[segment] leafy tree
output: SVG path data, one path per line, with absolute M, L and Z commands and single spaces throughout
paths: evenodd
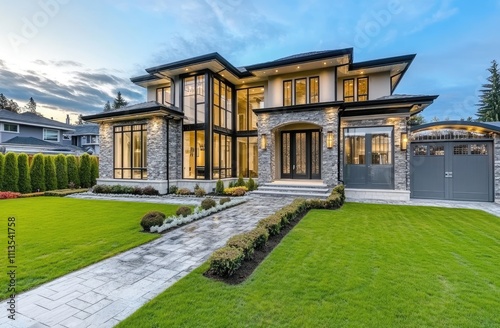
M 34 100 L 31 96 L 28 102 L 25 106 L 25 111 L 31 113 L 37 114 L 36 106 L 37 106 L 36 102 Z
M 40 153 L 34 156 L 31 164 L 30 171 L 31 184 L 31 188 L 33 192 L 42 191 L 46 191 L 45 180 L 45 174 L 44 155 Z
M 67 159 L 68 179 L 68 184 L 72 184 L 76 187 L 80 186 L 79 171 L 77 159 L 74 155 L 68 155 L 66 159 Z
M 31 191 L 31 181 L 29 169 L 29 162 L 28 155 L 27 155 L 23 153 L 18 155 L 18 159 L 19 179 L 19 192 L 24 193 L 30 193 Z
M 120 91 L 118 91 L 117 96 L 114 100 L 113 105 L 113 109 L 115 110 L 128 105 L 128 103 L 122 96 Z
M 18 186 L 19 178 L 19 171 L 18 167 L 17 156 L 15 153 L 10 152 L 6 154 L 5 159 L 3 173 L 3 181 L 2 186 L 4 191 L 8 191 L 17 192 L 19 191 L 19 184 Z
M 12 99 L 10 99 L 8 103 L 8 107 L 6 109 L 16 113 L 19 113 L 21 110 L 20 106 Z
M 80 178 L 80 186 L 83 188 L 87 188 L 91 187 L 91 159 L 89 154 L 85 153 L 85 154 L 81 155 L 80 160 L 79 174 Z
M 487 83 L 483 84 L 482 87 L 479 103 L 477 106 L 479 107 L 476 115 L 478 116 L 478 121 L 500 121 L 500 74 L 497 62 L 493 59 L 491 67 L 487 70 L 492 74 L 487 78 Z
M 427 123 L 424 117 L 421 113 L 414 115 L 410 118 L 409 123 L 411 125 L 419 125 Z
M 20 111 L 20 108 L 18 104 L 13 100 L 8 100 L 3 93 L 0 93 L 0 109 L 4 109 L 17 113 Z
M 57 188 L 59 189 L 63 189 L 68 188 L 68 172 L 66 156 L 61 154 L 60 154 L 56 156 L 55 161 L 56 172 L 57 184 Z
M 5 155 L 2 153 L 0 153 L 0 190 L 4 190 L 2 188 L 3 181 L 4 163 L 5 159 Z
M 96 185 L 96 181 L 99 176 L 99 169 L 98 158 L 95 156 L 91 156 L 91 186 L 92 186 Z
M 56 169 L 53 156 L 45 156 L 44 158 L 45 174 L 45 178 L 46 190 L 49 190 L 48 191 L 57 189 L 57 184 Z
M 111 106 L 109 101 L 107 101 L 104 107 L 104 112 L 108 112 L 112 110 Z

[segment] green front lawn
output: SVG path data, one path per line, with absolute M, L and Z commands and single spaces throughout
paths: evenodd
M 339 211 L 316 210 L 310 212 L 266 259 L 243 285 L 231 286 L 205 278 L 202 274 L 207 268 L 205 264 L 167 290 L 118 326 L 121 327 L 500 327 L 500 219 L 480 211 L 472 210 L 361 204 L 348 203 Z
M 168 215 L 174 214 L 179 205 L 169 205 L 129 202 L 86 200 L 51 197 L 0 200 L 1 220 L 3 224 L 0 235 L 0 242 L 3 250 L 0 255 L 0 264 L 6 271 L 7 263 L 7 232 L 8 217 L 16 217 L 15 229 L 17 277 L 17 292 L 23 291 L 78 269 L 157 238 L 160 235 L 141 233 L 140 218 L 149 210 L 159 210 Z M 3 273 L 0 277 L 0 300 L 8 296 L 7 289 L 8 277 Z

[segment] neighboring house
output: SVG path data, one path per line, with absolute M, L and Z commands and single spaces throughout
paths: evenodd
M 265 188 L 270 183 L 313 184 L 318 182 L 330 187 L 342 182 L 346 184 L 348 197 L 408 200 L 412 189 L 410 166 L 411 134 L 407 119 L 422 111 L 436 99 L 437 95 L 398 95 L 393 93 L 416 55 L 408 55 L 354 63 L 352 48 L 300 54 L 264 63 L 237 68 L 217 53 L 191 58 L 146 69 L 147 75 L 131 78 L 132 82 L 146 89 L 148 102 L 117 110 L 86 116 L 85 120 L 100 124 L 100 178 L 97 183 L 108 184 L 152 185 L 164 194 L 171 185 L 194 187 L 195 183 L 211 191 L 217 179 L 234 179 L 238 177 L 257 177 L 260 185 Z
M 77 154 L 82 153 L 83 149 L 69 145 L 65 145 L 63 140 L 65 135 L 73 131 L 73 126 L 50 119 L 42 117 L 32 113 L 23 113 L 19 114 L 4 109 L 0 109 L 0 147 L 5 147 L 6 152 L 10 151 L 14 152 L 32 154 L 36 153 L 57 154 L 61 153 L 70 154 L 68 153 Z
M 71 139 L 64 141 L 64 144 L 70 144 L 74 146 L 79 147 L 83 149 L 88 153 L 95 155 L 99 155 L 99 125 L 91 123 L 84 123 L 86 124 L 76 125 L 73 126 L 74 132 L 69 134 L 65 135 L 66 139 Z

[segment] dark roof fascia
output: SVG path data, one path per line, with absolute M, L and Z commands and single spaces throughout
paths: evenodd
M 154 106 L 156 107 L 144 108 L 140 108 L 128 110 L 122 110 L 112 111 L 91 115 L 85 116 L 81 118 L 84 120 L 89 120 L 104 119 L 108 118 L 124 116 L 138 114 L 142 114 L 159 111 L 163 111 L 171 115 L 176 118 L 183 118 L 184 116 L 182 113 L 174 109 L 169 108 L 165 106 Z
M 332 57 L 338 57 L 344 55 L 349 55 L 349 61 L 352 61 L 353 48 L 346 48 L 342 49 L 322 52 L 320 53 L 303 56 L 288 58 L 247 66 L 244 67 L 248 71 L 260 70 L 265 69 L 276 67 L 285 66 L 306 62 L 319 60 Z
M 373 60 L 361 62 L 353 63 L 349 65 L 349 70 L 354 70 L 371 68 L 396 64 L 403 63 L 408 63 L 408 67 L 417 55 L 415 54 L 406 55 L 393 57 L 384 58 Z
M 389 115 L 400 114 L 406 114 L 410 112 L 412 107 L 407 105 L 405 106 L 393 108 L 381 108 L 367 109 L 352 111 L 342 111 L 341 117 L 346 117 L 367 116 L 386 115 L 391 114 Z
M 311 110 L 311 109 L 326 108 L 335 106 L 339 106 L 344 102 L 340 101 L 334 101 L 330 102 L 317 103 L 300 105 L 289 106 L 275 107 L 263 108 L 253 109 L 254 113 L 258 114 L 265 113 L 270 113 L 293 112 L 297 112 Z
M 161 79 L 156 76 L 149 74 L 151 75 L 143 75 L 130 78 L 130 81 L 134 83 L 139 83 L 144 82 L 155 81 Z
M 469 127 L 476 127 L 491 131 L 491 132 L 500 133 L 500 126 L 493 125 L 486 122 L 481 122 L 459 121 L 443 121 L 439 122 L 435 122 L 427 123 L 421 125 L 415 126 L 411 126 L 410 129 L 411 132 L 415 132 L 423 130 L 431 129 L 436 127 L 451 128 L 454 126 L 459 126 L 464 128 Z
M 230 72 L 234 75 L 240 78 L 251 76 L 250 72 L 242 72 L 235 67 L 228 61 L 218 53 L 212 53 L 183 60 L 171 63 L 153 67 L 145 69 L 149 74 L 155 74 L 160 72 L 164 70 L 170 70 L 201 63 L 216 60 L 222 65 Z
M 411 104 L 432 103 L 439 95 L 432 95 L 430 96 L 420 96 L 400 98 L 384 99 L 378 99 L 365 101 L 351 102 L 345 102 L 342 104 L 342 108 L 345 109 L 360 107 L 378 106 L 383 105 L 389 105 L 400 104 L 404 105 L 407 104 Z

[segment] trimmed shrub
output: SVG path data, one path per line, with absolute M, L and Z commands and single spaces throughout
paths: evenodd
M 198 197 L 202 197 L 206 195 L 206 192 L 204 188 L 199 187 L 199 188 L 194 190 L 195 196 Z
M 236 235 L 232 237 L 227 241 L 226 245 L 230 247 L 234 247 L 239 248 L 243 251 L 244 257 L 244 259 L 248 260 L 252 258 L 254 253 L 254 241 L 250 235 L 245 233 L 237 235 Z
M 22 194 L 18 197 L 21 198 L 29 198 L 33 197 L 44 196 L 45 194 L 45 192 L 31 192 L 33 193 Z
M 273 214 L 259 221 L 258 226 L 259 227 L 263 227 L 268 230 L 270 236 L 278 235 L 281 231 L 282 226 L 281 223 L 281 217 L 275 214 Z
M 46 190 L 45 181 L 45 173 L 44 154 L 36 154 L 33 158 L 30 169 L 31 186 L 32 192 L 40 192 Z
M 234 188 L 236 186 L 236 182 L 234 181 L 230 181 L 228 185 L 228 188 Z
M 343 185 L 339 185 L 332 189 L 331 193 L 326 200 L 315 199 L 311 199 L 307 200 L 306 204 L 309 209 L 336 209 L 342 207 L 344 203 L 345 199 L 345 190 Z
M 241 174 L 238 178 L 237 182 L 235 183 L 235 187 L 242 187 L 246 186 L 245 180 L 244 179 L 242 175 Z
M 8 191 L 19 192 L 19 169 L 17 165 L 17 155 L 10 152 L 5 155 L 5 160 L 3 169 L 2 190 L 4 191 Z
M 1 191 L 0 194 L 0 199 L 13 199 L 18 198 L 21 194 L 17 192 L 5 191 Z
M 68 181 L 68 185 L 72 183 L 73 183 L 73 188 L 77 188 L 80 186 L 79 171 L 77 158 L 73 155 L 68 155 L 67 157 L 67 161 Z
M 97 181 L 97 179 L 99 176 L 99 167 L 98 158 L 95 156 L 91 156 L 91 186 L 92 186 L 96 185 Z
M 91 162 L 90 155 L 86 153 L 82 155 L 81 154 L 80 159 L 79 175 L 80 181 L 80 186 L 83 188 L 87 188 L 91 187 Z
M 153 187 L 151 186 L 147 186 L 143 188 L 142 189 L 142 194 L 150 196 L 155 196 L 159 195 L 159 191 Z
M 177 191 L 177 195 L 190 195 L 193 193 L 187 188 L 179 188 Z
M 245 195 L 246 191 L 247 191 L 247 187 L 231 187 L 233 188 L 228 188 L 224 189 L 224 194 L 228 195 L 237 196 L 241 196 Z
M 5 159 L 3 173 L 3 181 L 2 186 L 4 191 L 19 192 L 19 173 L 17 157 L 15 153 L 10 152 L 5 155 Z
M 201 206 L 204 210 L 207 210 L 211 208 L 216 206 L 216 203 L 214 199 L 210 198 L 205 198 L 201 203 L 200 207 Z
M 45 181 L 45 190 L 50 191 L 48 190 L 53 190 L 57 189 L 57 184 L 56 169 L 53 156 L 44 156 Z
M 214 273 L 221 276 L 230 276 L 234 274 L 236 270 L 240 267 L 242 263 L 244 258 L 244 254 L 242 250 L 238 248 L 227 246 L 222 248 L 215 251 L 210 258 L 210 270 Z
M 3 181 L 3 177 L 4 165 L 5 155 L 2 153 L 0 153 L 0 190 L 4 190 L 2 188 Z
M 105 193 L 103 194 L 111 193 L 111 186 L 107 185 L 96 185 L 95 187 L 94 185 L 92 192 L 95 193 Z
M 178 216 L 187 217 L 188 215 L 192 214 L 192 209 L 190 207 L 184 206 L 180 206 L 176 211 L 176 215 Z
M 65 155 L 60 154 L 55 157 L 56 178 L 57 182 L 57 189 L 64 189 L 68 187 L 68 173 L 67 160 Z
M 256 185 L 254 179 L 250 177 L 248 181 L 247 182 L 246 186 L 248 190 L 248 191 L 252 191 L 256 189 Z
M 170 194 L 176 194 L 178 190 L 178 187 L 176 186 L 170 186 L 168 192 Z
M 219 201 L 219 204 L 222 205 L 230 201 L 231 199 L 228 197 L 223 197 L 225 198 L 221 198 Z
M 262 249 L 265 245 L 267 242 L 269 237 L 269 233 L 267 229 L 263 227 L 258 227 L 246 233 L 251 237 L 254 242 L 254 247 L 257 249 Z
M 218 195 L 220 195 L 224 193 L 224 182 L 220 179 L 219 179 L 216 184 L 215 193 Z
M 18 155 L 18 161 L 19 181 L 18 186 L 19 184 L 19 192 L 23 193 L 30 193 L 31 191 L 31 181 L 29 169 L 29 160 L 27 155 L 23 153 Z
M 154 226 L 161 226 L 166 217 L 164 213 L 156 211 L 151 211 L 144 215 L 140 223 L 144 231 L 150 231 L 150 228 Z

